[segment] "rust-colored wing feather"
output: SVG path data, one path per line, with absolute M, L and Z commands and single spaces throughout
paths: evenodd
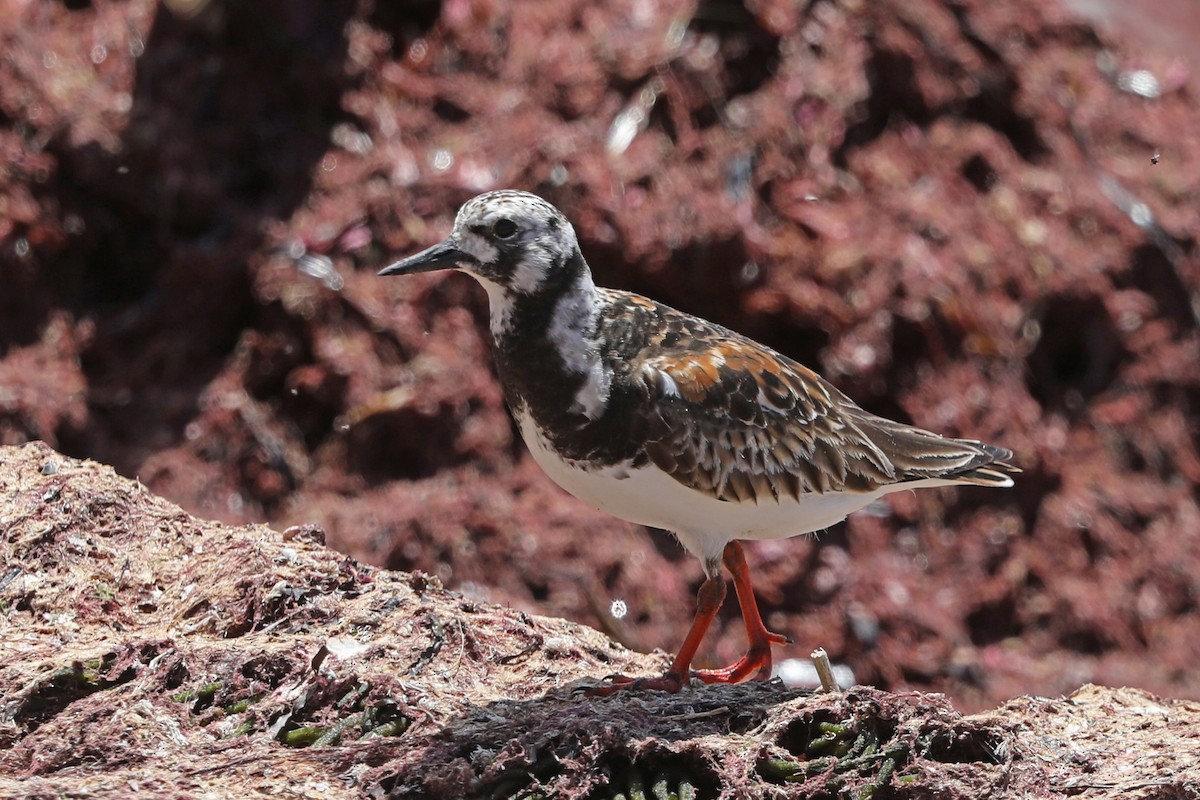
M 869 414 L 811 370 L 737 333 L 633 295 L 626 310 L 645 317 L 637 327 L 654 331 L 644 342 L 630 342 L 639 352 L 626 352 L 633 378 L 643 380 L 649 404 L 657 410 L 657 419 L 650 423 L 646 453 L 651 461 L 683 484 L 723 500 L 766 500 L 829 492 L 869 493 L 890 484 L 933 479 L 997 486 L 1011 485 L 1010 451 L 976 441 L 953 439 Z

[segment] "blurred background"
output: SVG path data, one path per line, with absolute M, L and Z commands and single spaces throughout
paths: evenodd
M 869 410 L 927 427 L 1009 446 L 1024 470 L 1014 490 L 953 489 L 896 495 L 817 538 L 754 544 L 749 552 L 768 626 L 795 639 L 779 656 L 801 658 L 820 645 L 866 684 L 945 691 L 966 711 L 1024 693 L 1056 695 L 1089 681 L 1200 697 L 1200 261 L 1195 233 L 1200 229 L 1200 6 L 1188 0 L 1135 3 L 962 0 L 620 0 L 616 2 L 196 0 L 0 0 L 0 444 L 42 439 L 66 453 L 107 463 L 198 515 L 236 523 L 319 524 L 332 548 L 387 568 L 425 570 L 468 596 L 596 625 L 635 649 L 676 648 L 690 619 L 701 569 L 672 539 L 593 512 L 554 487 L 529 459 L 508 417 L 491 365 L 484 293 L 463 275 L 378 280 L 377 269 L 446 235 L 458 204 L 481 191 L 509 186 L 541 193 L 572 219 L 599 284 L 631 289 L 742 331 L 820 371 Z M 745 645 L 733 601 L 701 650 L 700 665 L 728 663 Z

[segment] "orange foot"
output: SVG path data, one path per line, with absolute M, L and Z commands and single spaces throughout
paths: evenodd
M 763 633 L 765 640 L 761 646 L 753 646 L 735 663 L 725 668 L 693 670 L 691 675 L 705 683 L 736 683 L 745 680 L 754 672 L 757 680 L 765 680 L 770 677 L 772 665 L 772 655 L 769 644 L 791 644 L 791 640 L 785 636 L 768 631 L 764 627 Z

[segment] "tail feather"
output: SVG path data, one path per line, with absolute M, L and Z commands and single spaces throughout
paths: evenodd
M 1004 488 L 1014 486 L 1010 475 L 1022 471 L 1011 463 L 1013 454 L 1010 450 L 976 440 L 950 438 L 915 427 L 876 417 L 863 427 L 864 431 L 895 466 L 897 483 L 936 479 L 990 487 Z

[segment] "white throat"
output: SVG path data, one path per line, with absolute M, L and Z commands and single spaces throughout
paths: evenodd
M 494 338 L 498 341 L 511 327 L 514 305 L 506 288 L 488 279 L 472 274 L 472 275 L 486 291 L 489 300 L 490 320 L 490 328 Z

